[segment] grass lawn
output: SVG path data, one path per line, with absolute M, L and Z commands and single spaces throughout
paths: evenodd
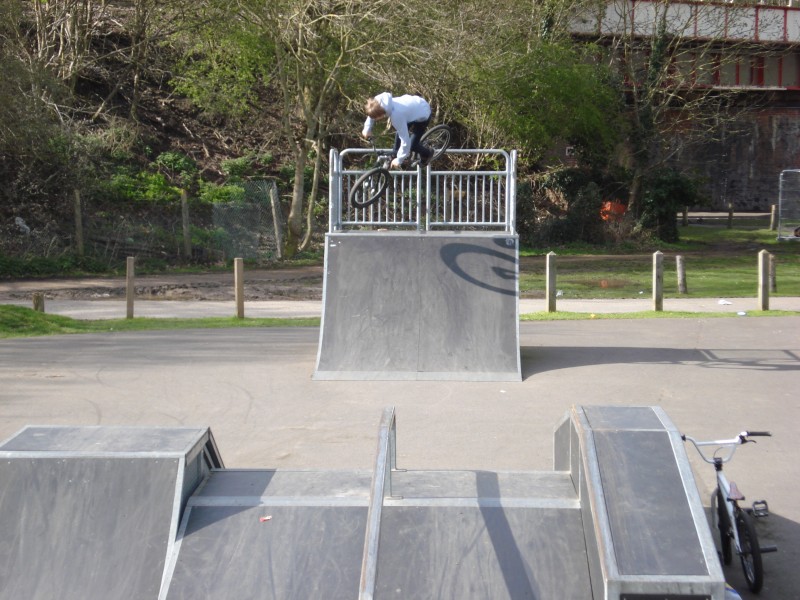
M 757 297 L 759 252 L 764 249 L 774 256 L 776 289 L 770 293 L 775 296 L 800 296 L 800 242 L 777 242 L 775 232 L 765 229 L 728 229 L 724 226 L 692 225 L 680 228 L 681 242 L 654 249 L 662 252 L 664 269 L 664 294 L 667 298 L 690 297 Z M 563 251 L 556 249 L 557 290 L 562 291 L 562 298 L 584 299 L 599 298 L 638 298 L 651 293 L 653 256 L 651 251 L 623 254 L 600 254 L 597 249 L 591 254 L 574 254 L 572 249 L 567 248 Z M 520 292 L 524 297 L 544 297 L 546 282 L 546 251 L 528 249 L 521 252 Z M 686 278 L 687 294 L 678 293 L 677 255 L 683 256 Z

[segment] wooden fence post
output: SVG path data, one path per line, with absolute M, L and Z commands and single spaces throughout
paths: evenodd
M 652 291 L 653 297 L 653 311 L 663 311 L 663 253 L 657 250 L 653 255 Z
M 776 267 L 776 260 L 774 254 L 770 253 L 769 256 L 769 276 L 770 284 L 769 288 L 771 293 L 777 293 Z
M 45 298 L 44 293 L 40 292 L 33 292 L 32 298 L 33 310 L 35 311 L 45 313 Z
M 688 292 L 686 280 L 684 257 L 680 255 L 676 255 L 676 266 L 678 285 L 678 292 L 681 294 L 687 294 Z
M 234 261 L 235 296 L 236 310 L 236 317 L 241 319 L 244 318 L 244 286 L 243 263 L 243 258 L 235 258 Z
M 75 236 L 76 246 L 76 251 L 79 257 L 84 257 L 84 241 L 82 219 L 81 198 L 80 189 L 75 188 L 73 193 L 74 201 Z
M 550 251 L 546 257 L 546 286 L 547 312 L 556 312 L 556 253 Z
M 769 265 L 769 253 L 765 250 L 761 250 L 758 255 L 758 302 L 759 310 L 765 311 L 769 311 Z
M 771 207 L 770 226 L 770 230 L 773 231 L 776 229 L 777 225 L 776 226 L 777 220 L 777 205 L 773 204 Z
M 733 203 L 728 203 L 728 214 L 727 227 L 728 229 L 732 229 L 733 225 L 733 221 L 734 211 Z
M 135 277 L 135 257 L 127 257 L 126 262 L 126 318 L 131 320 L 134 316 Z
M 190 220 L 188 198 L 188 191 L 182 188 L 180 192 L 181 200 L 182 228 L 183 234 L 183 239 L 184 253 L 186 260 L 191 260 L 192 256 L 192 249 L 190 227 Z

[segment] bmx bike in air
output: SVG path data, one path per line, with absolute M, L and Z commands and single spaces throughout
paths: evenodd
M 381 196 L 388 186 L 392 176 L 389 170 L 389 165 L 393 157 L 392 152 L 388 150 L 378 150 L 373 143 L 373 152 L 377 158 L 378 166 L 372 168 L 356 179 L 348 194 L 348 199 L 351 205 L 357 208 L 365 208 L 378 201 Z M 450 146 L 451 131 L 448 125 L 441 124 L 428 129 L 419 140 L 421 144 L 431 149 L 433 153 L 427 163 L 429 165 L 442 156 Z M 411 165 L 414 169 L 420 164 L 421 158 L 414 153 L 411 157 Z

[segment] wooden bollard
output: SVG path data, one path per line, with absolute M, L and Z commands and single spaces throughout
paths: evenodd
M 761 250 L 758 255 L 758 306 L 760 311 L 769 311 L 769 252 L 765 250 Z
M 40 292 L 33 292 L 32 298 L 33 310 L 35 311 L 45 313 L 45 298 L 44 293 Z
M 771 205 L 770 228 L 770 232 L 776 230 L 777 226 L 777 205 Z
M 686 280 L 685 264 L 683 256 L 677 254 L 676 259 L 676 268 L 677 274 L 678 292 L 681 294 L 687 294 L 688 292 Z
M 131 320 L 134 316 L 135 277 L 135 257 L 127 257 L 126 262 L 126 318 Z
M 556 297 L 557 293 L 556 288 L 556 253 L 550 251 L 546 257 L 546 286 L 547 312 L 556 312 Z
M 653 297 L 653 311 L 663 311 L 663 253 L 657 250 L 653 255 L 652 291 Z
M 769 288 L 771 293 L 777 293 L 776 267 L 775 254 L 769 253 L 769 282 L 770 280 Z
M 234 275 L 235 293 L 236 313 L 236 317 L 241 319 L 244 318 L 244 286 L 243 263 L 243 258 L 234 258 Z

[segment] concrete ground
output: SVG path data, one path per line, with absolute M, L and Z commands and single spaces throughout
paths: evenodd
M 775 436 L 741 448 L 726 471 L 750 500 L 767 498 L 773 515 L 756 523 L 763 544 L 778 544 L 779 553 L 764 555 L 765 583 L 760 598 L 782 600 L 800 597 L 800 486 L 796 464 L 800 449 L 797 425 L 800 414 L 800 317 L 712 319 L 675 319 L 523 322 L 521 326 L 522 383 L 482 383 L 395 381 L 352 382 L 310 381 L 316 363 L 318 328 L 201 330 L 98 334 L 0 340 L 0 438 L 5 439 L 28 424 L 135 425 L 149 426 L 210 425 L 227 467 L 352 469 L 372 467 L 381 412 L 388 405 L 396 406 L 398 425 L 398 466 L 411 468 L 524 469 L 551 469 L 553 428 L 571 404 L 659 405 L 683 432 L 704 439 L 731 437 L 743 429 L 770 429 Z M 708 499 L 713 485 L 713 468 L 698 460 L 689 447 L 703 497 Z M 189 317 L 188 311 L 212 308 L 174 302 L 154 302 Z M 725 570 L 730 582 L 748 599 L 738 565 Z M 755 300 L 733 300 L 732 310 L 753 311 Z M 117 311 L 110 301 L 92 302 L 95 319 L 107 308 Z M 137 315 L 145 316 L 144 304 L 137 302 Z M 247 316 L 262 316 L 248 304 Z M 48 312 L 56 312 L 55 302 L 48 302 Z M 602 313 L 598 303 L 587 310 Z M 559 310 L 574 310 L 564 301 Z M 717 298 L 707 302 L 718 311 Z

